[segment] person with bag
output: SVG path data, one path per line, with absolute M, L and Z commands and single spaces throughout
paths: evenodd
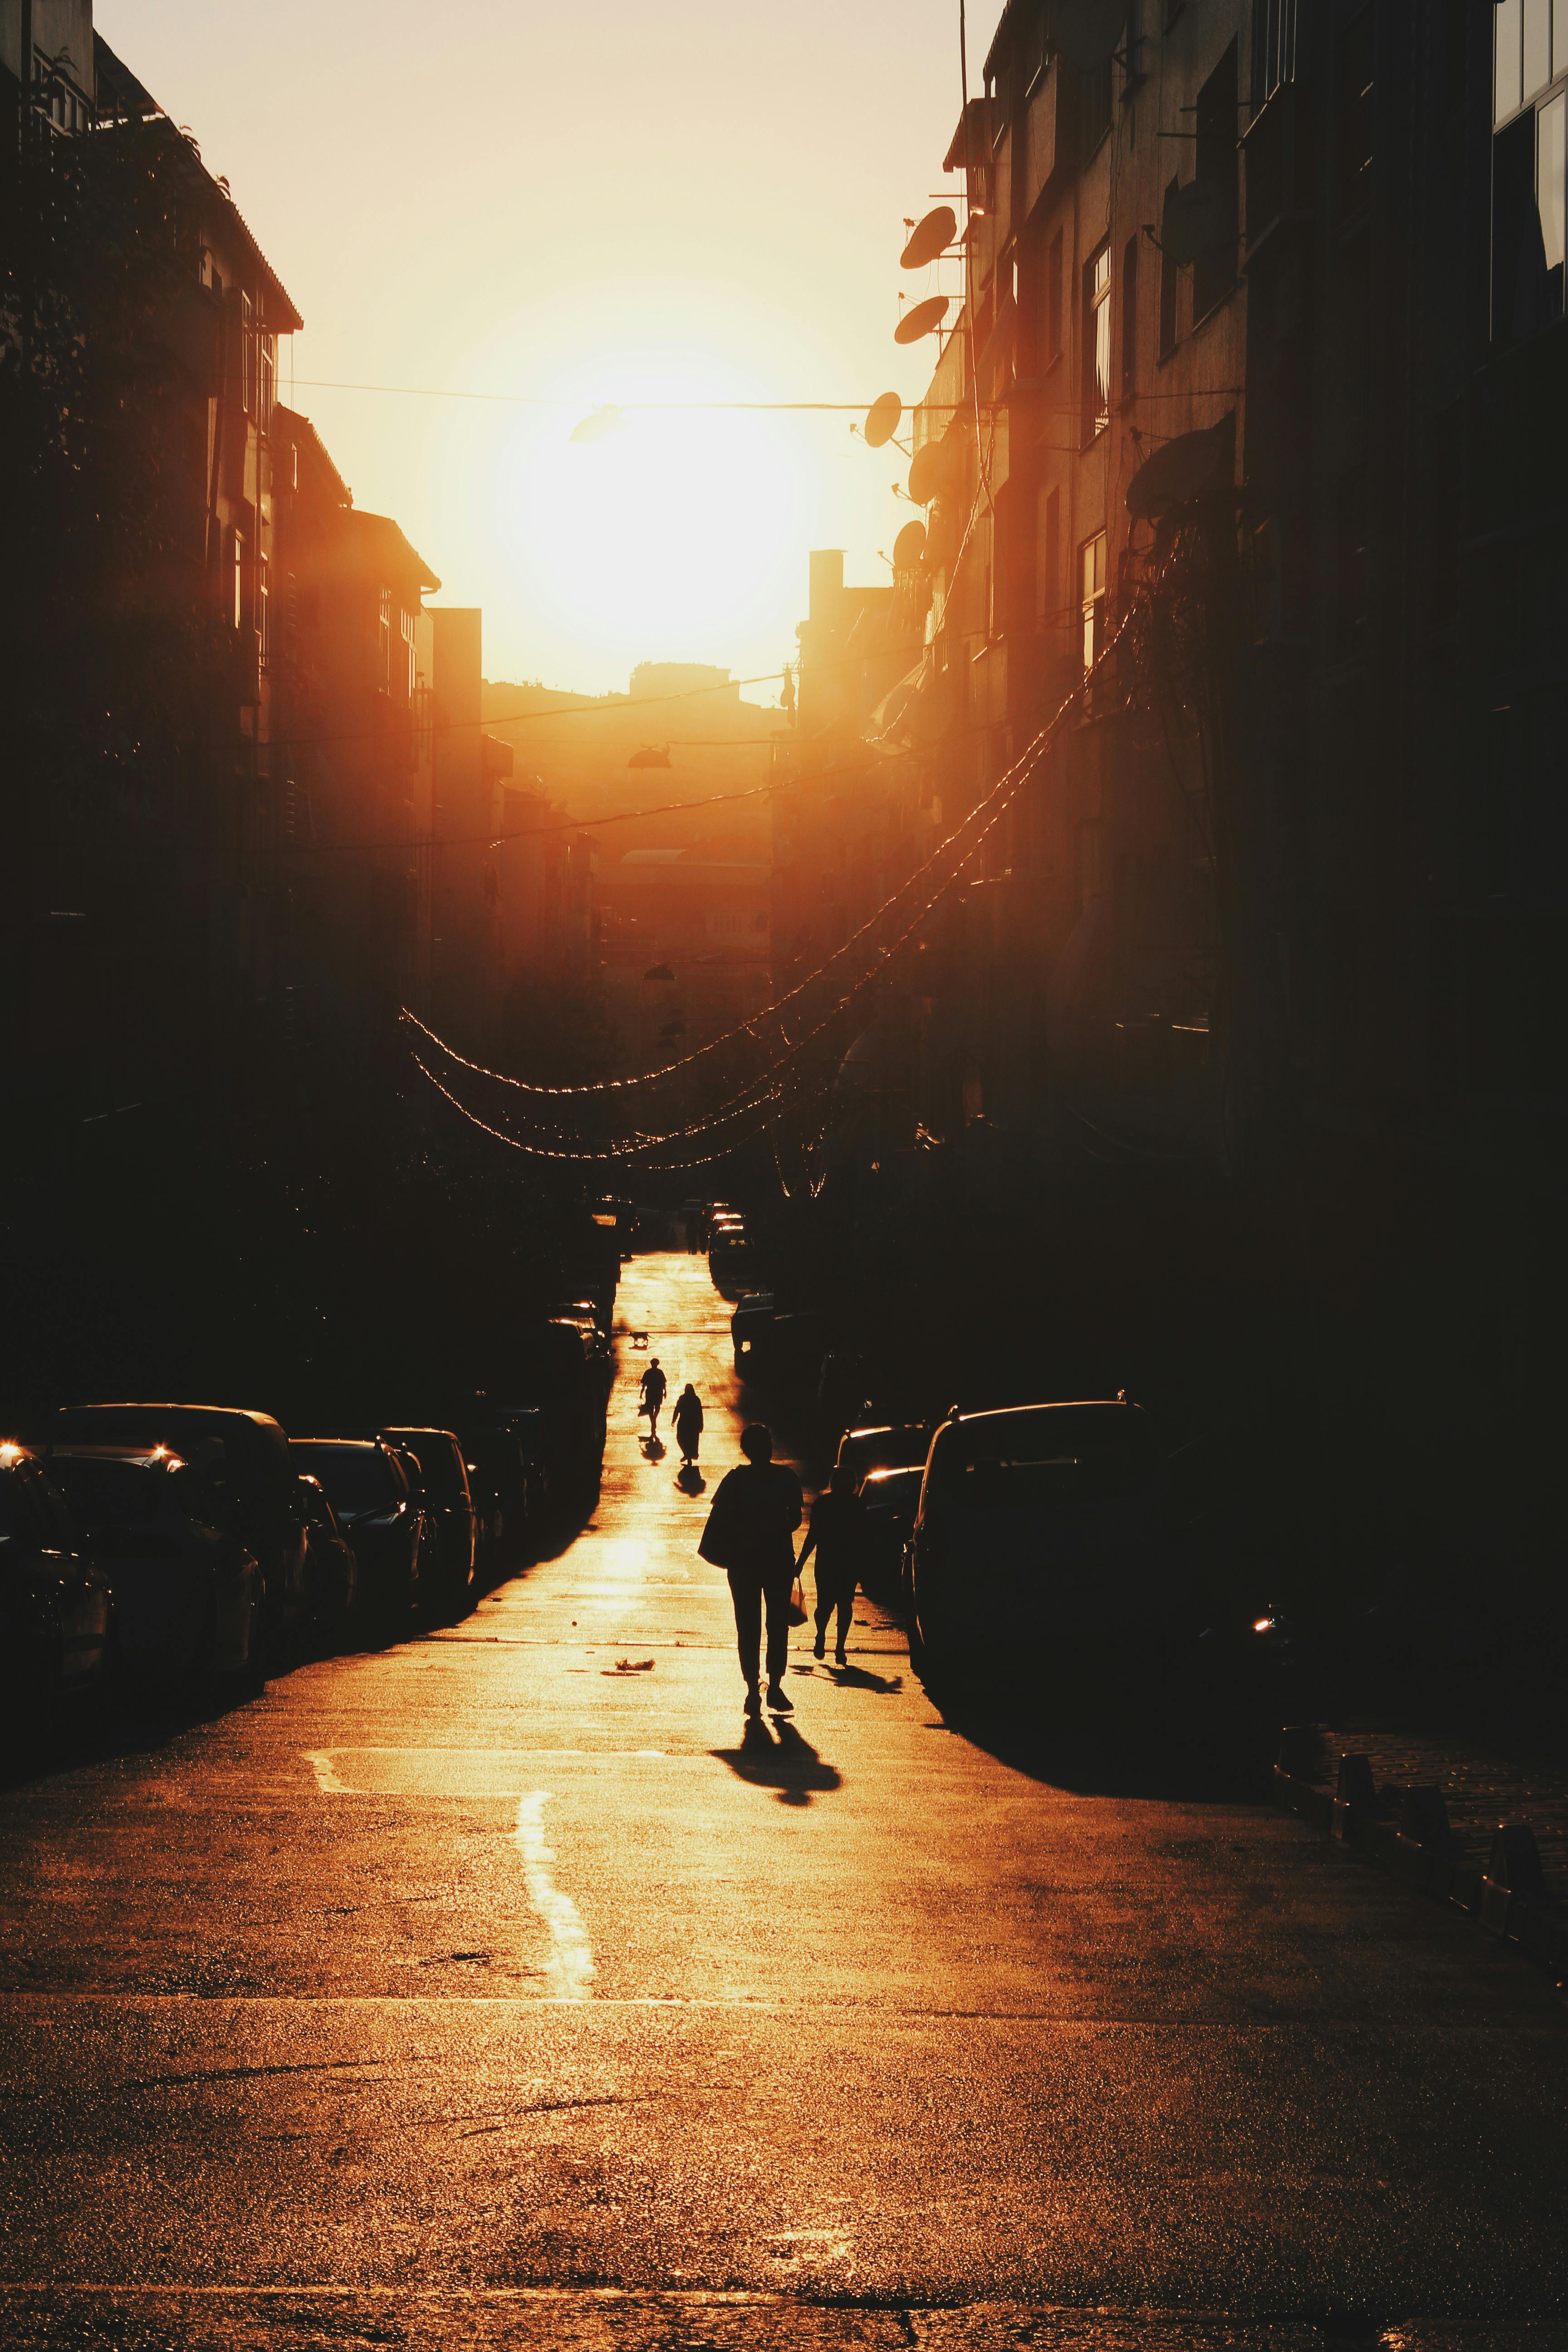
M 657 1438 L 658 1414 L 663 1403 L 668 1383 L 658 1358 L 655 1355 L 642 1376 L 639 1390 L 639 1414 L 646 1414 L 648 1420 L 650 1443 Z
M 739 1656 L 746 1688 L 745 1714 L 752 1718 L 762 1714 L 759 1665 L 764 1605 L 766 1615 L 766 1705 L 773 1713 L 793 1713 L 792 1703 L 783 1686 L 790 1625 L 805 1622 L 805 1610 L 799 1595 L 792 1537 L 803 1519 L 804 1498 L 800 1481 L 792 1469 L 772 1461 L 773 1440 L 769 1428 L 757 1423 L 743 1429 L 739 1442 L 747 1461 L 728 1472 L 717 1489 L 699 1548 L 700 1557 L 725 1570 L 731 1592 Z
M 815 1549 L 816 1593 L 815 1657 L 824 1658 L 827 1622 L 836 1610 L 837 1618 L 835 1663 L 847 1665 L 847 1638 L 864 1559 L 868 1512 L 849 1465 L 835 1466 L 828 1488 L 816 1496 L 811 1508 L 809 1532 L 796 1564 L 799 1573 Z

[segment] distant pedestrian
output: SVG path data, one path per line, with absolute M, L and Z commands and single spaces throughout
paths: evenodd
M 657 1437 L 658 1419 L 666 1394 L 668 1382 L 658 1356 L 652 1358 L 642 1377 L 639 1389 L 640 1402 L 639 1412 L 647 1413 L 649 1423 L 649 1441 Z
M 815 1549 L 816 1601 L 814 1654 L 818 1660 L 825 1656 L 826 1625 L 837 1611 L 836 1664 L 847 1664 L 847 1642 L 858 1581 L 863 1570 L 867 1538 L 867 1509 L 848 1465 L 834 1468 L 828 1488 L 817 1496 L 812 1504 L 808 1538 L 799 1556 L 797 1570 L 802 1570 Z
M 672 1412 L 672 1426 L 682 1456 L 683 1465 L 696 1465 L 704 1418 L 701 1403 L 692 1384 L 686 1382 Z
M 787 1660 L 791 1604 L 796 1573 L 792 1538 L 803 1517 L 803 1495 L 799 1479 L 792 1470 L 772 1461 L 773 1440 L 767 1426 L 758 1423 L 742 1430 L 740 1443 L 747 1462 L 727 1473 L 718 1487 L 699 1549 L 700 1557 L 726 1570 L 733 1603 L 739 1655 L 746 1687 L 745 1713 L 753 1717 L 762 1712 L 759 1669 L 763 1605 L 766 1612 L 767 1706 L 774 1712 L 793 1712 L 782 1681 Z

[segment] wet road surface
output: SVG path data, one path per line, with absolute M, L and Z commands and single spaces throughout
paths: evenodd
M 54 2345 L 885 2345 L 1189 2347 L 1555 2345 L 1554 2314 L 1568 2279 L 1568 2012 L 1530 1966 L 1267 1808 L 1005 1762 L 947 1725 L 911 1676 L 899 1630 L 862 1600 L 846 1673 L 813 1665 L 804 1628 L 792 1660 L 793 1727 L 744 1738 L 726 1585 L 694 1550 L 715 1478 L 739 1456 L 726 1309 L 699 1260 L 666 1255 L 626 1267 L 618 1313 L 708 1404 L 700 1498 L 640 1450 L 635 1387 L 646 1360 L 624 1340 L 599 1508 L 567 1551 L 506 1583 L 458 1627 L 390 1651 L 302 1666 L 249 1705 L 160 1742 L 29 1779 L 0 1798 L 0 2343 Z

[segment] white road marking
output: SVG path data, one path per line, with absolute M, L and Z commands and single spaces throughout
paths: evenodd
M 550 1870 L 556 1857 L 544 1840 L 542 1814 L 550 1792 L 533 1791 L 520 1800 L 514 1840 L 523 1858 L 529 1897 L 551 1936 L 552 1955 L 547 1975 L 555 2000 L 589 2000 L 588 1984 L 595 1970 L 591 1949 L 576 1905 L 556 1886 Z
M 334 1768 L 331 1754 L 324 1752 L 307 1752 L 307 1759 L 313 1769 L 320 1792 L 326 1794 L 350 1794 L 353 1792 L 340 1780 Z

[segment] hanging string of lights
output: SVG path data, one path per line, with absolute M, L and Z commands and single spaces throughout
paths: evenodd
M 526 1081 L 466 1056 L 405 1005 L 398 1018 L 415 1027 L 454 1065 L 531 1097 L 560 1098 L 612 1095 L 664 1081 L 744 1037 L 756 1038 L 759 1025 L 775 1018 L 856 948 L 900 898 L 926 877 L 973 824 L 1043 751 L 1068 712 L 1078 703 L 1121 642 L 1133 619 L 1131 611 L 1106 643 L 1094 663 L 992 789 L 928 856 L 825 961 L 766 1007 L 718 1037 L 656 1070 L 627 1077 L 566 1086 L 547 1086 Z
M 798 1077 L 800 1057 L 888 968 L 961 876 L 1046 755 L 1057 729 L 1121 643 L 1135 621 L 1136 605 L 1124 617 L 1089 669 L 978 807 L 956 827 L 922 872 L 983 814 L 986 818 L 954 866 L 873 963 L 814 1025 L 715 1111 L 660 1136 L 648 1136 L 638 1129 L 612 1142 L 600 1138 L 591 1146 L 529 1141 L 480 1118 L 437 1077 L 416 1049 L 410 1048 L 415 1064 L 455 1109 L 479 1129 L 527 1156 L 558 1161 L 595 1163 L 641 1161 L 649 1168 L 673 1169 L 707 1164 L 751 1138 L 732 1135 L 721 1149 L 702 1157 L 658 1161 L 646 1157 L 764 1111 L 759 1133 L 777 1126 L 772 1109 L 785 1099 L 782 1076 Z M 604 1095 L 614 1087 L 640 1082 L 602 1082 L 592 1087 L 538 1088 L 464 1058 L 404 1007 L 402 1015 L 459 1066 L 531 1096 Z M 718 1045 L 755 1032 L 763 1014 L 652 1077 L 687 1066 Z M 776 1012 L 826 973 L 853 940 L 769 1009 Z M 859 940 L 904 896 L 909 882 L 889 897 L 854 937 Z M 824 1093 L 833 1081 L 827 1073 L 816 1091 Z M 795 1087 L 795 1099 L 811 1090 Z

